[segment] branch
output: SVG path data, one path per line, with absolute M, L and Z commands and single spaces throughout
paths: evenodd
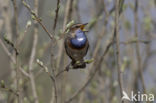
M 16 64 L 16 59 L 15 59 L 13 55 L 12 57 L 12 55 L 7 48 L 3 42 L 1 38 L 0 39 L 0 43 L 2 46 L 5 52 L 10 58 L 13 63 Z
M 23 102 L 21 89 L 20 84 L 20 80 L 22 79 L 20 71 L 20 68 L 17 56 L 18 54 L 18 52 L 16 48 L 17 48 L 17 40 L 19 39 L 17 39 L 19 35 L 18 20 L 18 16 L 17 1 L 16 0 L 12 0 L 12 2 L 14 10 L 14 17 L 13 21 L 15 22 L 14 25 L 13 27 L 12 25 L 12 29 L 15 31 L 13 33 L 15 34 L 16 42 L 15 43 L 15 47 L 14 44 L 10 42 L 8 42 L 10 41 L 5 38 L 5 42 L 6 40 L 8 44 L 10 43 L 10 44 L 13 48 L 15 50 L 15 54 L 14 52 L 13 55 L 16 61 L 15 63 L 16 73 L 16 83 L 17 87 L 15 88 L 17 88 L 17 92 L 19 93 L 18 99 L 18 103 L 22 103 Z
M 13 90 L 13 89 L 6 87 L 4 82 L 3 79 L 0 83 L 0 88 L 2 88 L 2 89 L 11 93 L 12 93 L 18 97 L 19 97 L 19 96 L 18 92 Z
M 136 54 L 138 63 L 138 69 L 140 76 L 141 81 L 143 89 L 143 92 L 146 93 L 146 89 L 143 76 L 142 65 L 142 60 L 141 62 L 142 59 L 140 53 L 140 46 L 138 41 L 136 43 L 136 52 L 137 56 Z M 135 31 L 135 35 L 138 40 L 138 2 L 137 0 L 135 2 L 135 7 L 134 11 L 135 21 L 134 27 Z M 135 83 L 137 83 L 137 79 L 134 79 L 136 80 Z M 137 78 L 137 76 L 135 77 Z
M 18 56 L 19 52 L 13 43 L 8 39 L 6 38 L 8 37 L 4 36 L 4 40 L 7 44 L 11 46 L 15 52 L 16 56 L 17 54 Z
M 1 39 L 0 37 L 0 43 L 2 46 L 5 52 L 9 57 L 13 63 L 14 64 L 16 64 L 16 59 L 15 58 L 9 51 Z M 24 70 L 21 66 L 19 67 L 21 72 L 24 76 L 29 77 L 29 74 L 28 73 L 24 71 Z
M 57 0 L 57 7 L 55 11 L 56 15 L 55 13 L 55 19 L 53 27 L 54 32 L 57 24 L 58 16 L 60 5 L 60 0 Z
M 120 45 L 119 30 L 119 0 L 115 0 L 115 31 L 114 32 L 116 44 L 116 57 L 117 55 L 116 60 L 117 66 L 118 76 L 118 80 L 120 88 L 120 92 L 122 98 L 123 95 L 122 93 L 123 89 L 123 86 L 121 73 L 120 58 Z M 124 103 L 124 101 L 121 102 Z
M 28 20 L 26 25 L 25 28 L 24 33 L 20 35 L 17 41 L 17 45 L 19 46 L 24 39 L 28 30 L 28 27 L 29 29 L 32 24 L 30 20 Z
M 34 23 L 34 29 L 33 42 L 31 51 L 31 55 L 30 55 L 28 68 L 30 77 L 30 81 L 32 90 L 32 94 L 34 98 L 34 102 L 37 103 L 39 103 L 39 101 L 36 89 L 35 79 L 33 73 L 32 74 L 33 66 L 36 54 L 36 50 L 38 42 L 38 26 L 36 20 Z M 36 19 L 38 15 L 38 3 L 39 1 L 38 0 L 34 0 L 34 15 Z M 31 10 L 30 8 L 29 10 Z
M 152 41 L 142 40 L 131 40 L 124 42 L 120 42 L 120 44 L 126 45 L 135 43 L 139 42 L 138 43 L 148 44 Z
M 54 37 L 47 29 L 41 21 L 41 20 L 33 10 L 31 10 L 30 6 L 23 0 L 22 1 L 23 5 L 26 7 L 31 14 L 33 19 L 37 21 L 48 35 L 49 36 L 51 40 L 55 40 L 56 41 Z
M 71 64 L 69 68 L 66 68 L 60 71 L 56 74 L 56 78 L 62 74 L 63 72 L 67 71 L 67 73 L 70 69 L 74 69 L 73 68 Z M 84 63 L 89 64 L 93 62 L 94 61 L 93 57 L 92 59 L 86 60 L 85 59 Z M 81 62 L 77 61 L 76 64 L 79 64 Z M 76 68 L 79 69 L 85 69 L 83 68 Z
M 43 62 L 38 59 L 36 61 L 41 68 L 43 68 L 43 69 L 48 75 L 51 79 L 54 84 L 55 95 L 55 99 L 56 103 L 57 103 L 57 89 L 55 76 L 51 75 L 51 74 L 48 69 L 48 67 L 46 67 L 43 63 Z

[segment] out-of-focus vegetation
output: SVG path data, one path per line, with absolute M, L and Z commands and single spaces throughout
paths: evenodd
M 155 65 L 156 57 L 156 29 L 155 31 L 156 25 L 156 0 L 0 0 L 0 103 L 77 103 L 120 103 L 123 90 L 130 96 L 131 91 L 156 95 L 156 63 Z M 67 31 L 68 26 L 73 22 L 78 23 L 88 23 L 86 28 L 89 32 L 86 33 L 89 40 L 90 47 L 86 57 L 85 58 L 89 63 L 85 69 L 79 69 L 66 71 L 65 67 L 69 64 L 70 60 L 67 56 L 64 49 L 64 36 Z

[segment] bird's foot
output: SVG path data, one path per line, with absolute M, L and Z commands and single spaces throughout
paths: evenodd
M 89 64 L 93 62 L 94 61 L 93 57 L 92 59 L 88 59 L 83 61 L 76 61 L 75 63 L 71 63 L 67 65 L 66 70 L 67 71 L 69 71 L 71 69 L 78 69 L 78 68 L 82 69 L 86 67 L 86 64 Z
M 77 62 L 73 64 L 73 68 L 76 69 L 81 68 L 85 68 L 86 67 L 86 63 L 83 61 L 75 61 Z

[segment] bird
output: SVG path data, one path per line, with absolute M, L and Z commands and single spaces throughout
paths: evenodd
M 84 68 L 86 67 L 86 62 L 85 64 L 84 58 L 86 55 L 88 51 L 89 46 L 89 42 L 87 37 L 85 33 L 88 32 L 83 28 L 89 23 L 83 23 L 85 24 L 79 23 L 75 24 L 73 24 L 69 29 L 69 31 L 66 36 L 64 42 L 65 49 L 66 53 L 72 61 L 71 61 L 69 65 L 68 64 L 66 68 L 67 72 L 72 66 L 73 69 Z

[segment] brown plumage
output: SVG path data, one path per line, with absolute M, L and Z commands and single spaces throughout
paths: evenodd
M 89 43 L 87 38 L 85 34 L 84 27 L 87 24 L 74 24 L 70 29 L 68 34 L 66 35 L 64 43 L 65 45 L 65 49 L 67 54 L 70 58 L 72 60 L 70 64 L 65 68 L 68 70 L 69 70 L 72 65 L 73 70 L 74 69 L 80 68 L 84 68 L 86 67 L 86 63 L 84 62 L 84 58 L 86 55 L 89 47 Z

